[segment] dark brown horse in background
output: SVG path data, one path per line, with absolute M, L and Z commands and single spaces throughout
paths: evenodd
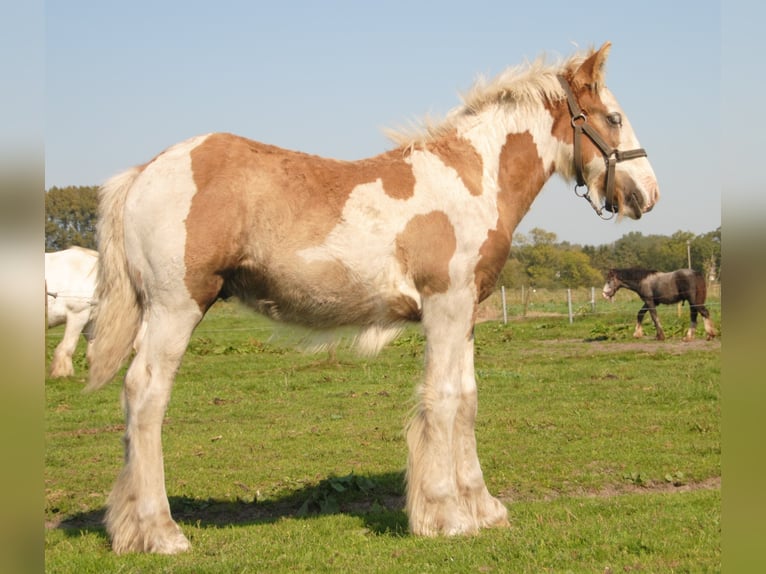
M 610 269 L 602 292 L 605 298 L 611 300 L 616 292 L 623 286 L 637 293 L 645 303 L 638 313 L 634 337 L 643 337 L 642 322 L 647 311 L 649 312 L 656 328 L 656 339 L 664 340 L 665 336 L 656 311 L 657 304 L 669 304 L 689 301 L 691 323 L 684 340 L 687 341 L 693 339 L 696 331 L 698 313 L 702 315 L 707 339 L 711 339 L 717 335 L 705 304 L 707 290 L 705 279 L 701 272 L 690 269 L 683 269 L 670 272 L 660 272 L 653 270 L 634 268 Z

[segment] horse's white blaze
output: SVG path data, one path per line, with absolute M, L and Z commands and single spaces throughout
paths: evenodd
M 74 374 L 72 359 L 80 335 L 89 323 L 95 301 L 94 296 L 97 278 L 96 267 L 98 260 L 98 255 L 96 251 L 79 247 L 45 254 L 46 309 L 48 328 L 66 323 L 63 338 L 54 351 L 50 368 L 51 378 L 69 376 Z M 86 332 L 86 336 L 90 342 L 90 335 Z
M 425 535 L 470 533 L 484 527 L 507 524 L 507 508 L 487 492 L 478 458 L 474 433 L 478 402 L 474 368 L 473 330 L 478 302 L 488 297 L 507 258 L 514 229 L 553 172 L 573 179 L 572 131 L 567 103 L 558 76 L 565 76 L 589 109 L 604 110 L 598 91 L 585 86 L 601 86 L 608 43 L 599 50 L 569 60 L 555 68 L 536 63 L 523 73 L 505 73 L 489 85 L 480 85 L 444 123 L 384 154 L 351 163 L 285 150 L 229 134 L 210 134 L 175 145 L 144 166 L 107 182 L 101 194 L 99 242 L 103 248 L 99 291 L 103 304 L 96 317 L 96 345 L 90 387 L 99 387 L 116 373 L 132 342 L 137 352 L 125 376 L 125 464 L 109 499 L 106 523 L 115 551 L 180 552 L 189 545 L 170 515 L 164 484 L 161 425 L 174 377 L 195 325 L 218 297 L 235 296 L 268 315 L 320 330 L 349 326 L 361 328 L 358 345 L 375 352 L 409 320 L 421 320 L 426 335 L 425 374 L 414 415 L 408 428 L 407 507 L 412 532 Z M 651 203 L 651 194 L 636 198 L 635 185 L 650 188 L 655 176 L 637 160 L 628 177 L 618 178 L 614 193 L 634 196 L 624 212 L 634 218 Z M 591 145 L 585 159 L 597 195 L 604 163 Z M 622 144 L 607 134 L 611 146 Z
M 660 196 L 655 175 L 650 163 L 645 156 L 627 161 L 619 162 L 615 169 L 616 173 L 623 173 L 636 183 L 637 190 L 642 194 L 644 202 L 644 210 L 648 212 L 656 203 Z M 602 101 L 609 111 L 621 113 L 622 125 L 619 131 L 619 142 L 616 148 L 624 150 L 637 149 L 641 147 L 640 143 L 627 116 L 614 96 L 607 88 L 603 87 L 599 94 Z M 601 198 L 603 194 L 598 186 L 591 186 L 596 190 L 595 196 Z M 598 167 L 603 169 L 603 160 Z

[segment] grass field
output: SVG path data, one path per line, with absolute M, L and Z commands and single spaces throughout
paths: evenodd
M 487 485 L 509 508 L 511 528 L 484 531 L 474 537 L 425 539 L 409 536 L 403 507 L 404 427 L 422 367 L 423 338 L 414 326 L 374 359 L 360 358 L 341 347 L 333 353 L 305 354 L 296 349 L 297 334 L 281 329 L 232 303 L 217 303 L 197 330 L 178 376 L 164 428 L 166 479 L 173 514 L 192 543 L 192 551 L 179 556 L 112 555 L 102 524 L 105 500 L 122 463 L 122 420 L 118 381 L 91 395 L 81 392 L 87 370 L 81 346 L 72 379 L 46 380 L 45 555 L 48 572 L 413 572 L 714 572 L 721 569 L 720 340 L 680 342 L 688 321 L 688 308 L 665 307 L 660 310 L 668 341 L 631 338 L 638 299 L 626 294 L 613 304 L 576 302 L 574 323 L 569 324 L 564 300 L 544 301 L 541 294 L 524 319 L 514 307 L 508 325 L 493 319 L 476 327 L 476 364 L 479 389 L 478 446 Z M 48 361 L 62 331 L 54 328 L 47 335 Z M 720 305 L 714 299 L 709 304 L 717 327 L 721 330 Z M 495 299 L 484 315 L 498 317 Z M 647 318 L 644 331 L 651 337 L 655 331 Z

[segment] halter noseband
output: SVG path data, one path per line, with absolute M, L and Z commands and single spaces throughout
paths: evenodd
M 587 122 L 587 115 L 581 110 L 567 81 L 563 76 L 559 75 L 558 79 L 565 92 L 571 117 L 571 122 L 574 132 L 573 144 L 574 148 L 574 159 L 576 175 L 575 193 L 588 201 L 601 219 L 611 219 L 618 209 L 614 202 L 614 177 L 616 162 L 648 156 L 643 148 L 624 151 L 611 147 Z M 583 133 L 596 145 L 603 154 L 606 165 L 605 202 L 604 207 L 607 211 L 612 212 L 612 216 L 607 218 L 603 217 L 603 209 L 595 204 L 590 197 L 584 177 L 581 144 L 581 137 Z M 586 191 L 582 194 L 577 190 L 581 187 L 585 187 Z

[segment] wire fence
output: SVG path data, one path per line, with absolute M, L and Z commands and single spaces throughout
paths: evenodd
M 628 313 L 635 314 L 642 305 L 638 295 L 625 288 L 617 292 L 611 301 L 604 298 L 600 287 L 581 288 L 539 289 L 524 286 L 513 288 L 502 286 L 479 306 L 479 320 L 500 320 L 506 323 L 510 320 L 543 315 L 567 316 L 571 324 L 578 315 Z M 711 309 L 720 308 L 721 290 L 721 283 L 713 283 L 708 286 L 708 295 L 705 305 Z M 678 314 L 688 313 L 680 303 L 676 306 Z
M 501 321 L 506 323 L 510 321 L 543 316 L 568 318 L 571 324 L 580 316 L 589 315 L 622 315 L 633 320 L 641 306 L 641 302 L 637 295 L 630 290 L 624 289 L 617 292 L 611 301 L 605 299 L 601 293 L 601 287 L 549 289 L 545 288 L 537 289 L 524 286 L 512 288 L 501 286 L 486 300 L 479 305 L 478 321 Z M 720 317 L 721 293 L 721 283 L 708 284 L 708 295 L 705 305 Z M 202 323 L 196 331 L 197 334 L 243 331 L 252 331 L 252 326 L 239 324 L 221 328 L 211 328 Z M 688 316 L 688 309 L 679 303 L 676 307 L 679 318 L 683 314 Z M 49 333 L 48 337 L 57 340 L 63 336 L 63 330 L 59 333 Z

